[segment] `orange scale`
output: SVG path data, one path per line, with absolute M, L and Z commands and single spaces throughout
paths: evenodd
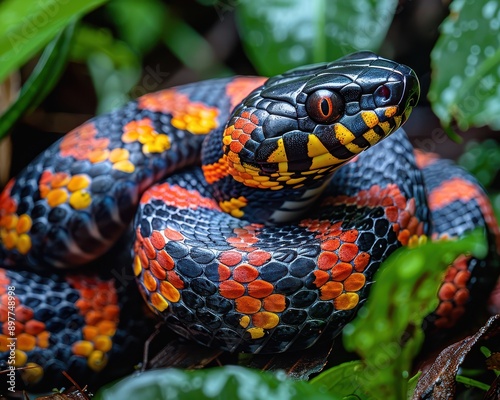
M 253 297 L 255 298 L 259 298 L 260 299 L 268 296 L 272 294 L 274 287 L 272 283 L 262 280 L 256 280 L 254 281 L 249 283 L 248 286 L 248 294 Z
M 52 173 L 49 171 L 44 171 L 41 175 L 39 182 L 39 184 L 46 184 L 50 183 L 50 182 L 52 178 Z
M 93 288 L 81 288 L 80 291 L 82 298 L 86 299 L 91 301 L 94 297 L 95 293 L 95 289 Z
M 348 262 L 353 260 L 359 252 L 359 249 L 357 245 L 353 243 L 343 243 L 338 252 L 339 257 L 341 261 Z
M 338 310 L 349 310 L 354 308 L 359 302 L 359 297 L 356 293 L 352 293 L 348 292 L 350 293 L 344 293 L 335 298 L 334 303 L 335 308 Z
M 24 351 L 30 351 L 34 349 L 36 345 L 36 338 L 33 336 L 29 334 L 26 333 L 22 333 L 17 336 L 17 342 L 16 340 L 17 347 L 19 350 Z
M 243 146 L 240 142 L 234 141 L 229 146 L 231 151 L 235 153 L 239 153 L 243 148 Z
M 242 129 L 245 124 L 247 123 L 247 119 L 245 118 L 238 117 L 235 122 L 234 125 L 235 128 L 238 129 Z
M 167 271 L 167 279 L 175 288 L 180 289 L 184 289 L 185 285 L 184 282 L 180 276 L 174 271 Z
M 232 125 L 231 129 L 226 131 L 225 136 L 232 136 L 230 137 L 234 140 L 238 140 L 239 137 L 242 133 L 243 132 L 239 129 L 234 129 L 234 128 Z
M 108 299 L 107 292 L 97 292 L 92 300 L 92 305 L 93 303 L 94 308 L 100 308 L 108 304 Z
M 24 331 L 24 324 L 18 321 L 14 321 L 14 334 L 17 336 Z M 2 331 L 6 334 L 12 332 L 12 321 L 7 321 L 2 324 Z
M 156 250 L 154 246 L 152 244 L 149 238 L 145 238 L 142 243 L 143 248 L 147 257 L 151 260 L 156 258 Z
M 457 291 L 454 296 L 453 299 L 457 305 L 465 305 L 469 299 L 469 292 L 466 288 L 462 288 L 458 290 Z
M 320 287 L 320 299 L 323 300 L 331 300 L 336 298 L 341 295 L 341 294 L 343 290 L 343 283 L 331 281 L 326 283 Z
M 238 282 L 242 283 L 246 283 L 254 281 L 259 275 L 259 274 L 258 270 L 254 267 L 247 264 L 242 264 L 235 268 L 233 272 L 233 279 Z
M 241 253 L 234 251 L 225 251 L 220 254 L 218 258 L 220 262 L 228 266 L 234 266 L 238 264 L 242 261 L 242 257 Z
M 319 269 L 322 270 L 330 270 L 338 261 L 338 257 L 335 253 L 331 252 L 324 251 L 319 255 L 317 263 Z
M 218 280 L 219 282 L 224 281 L 230 278 L 231 274 L 231 269 L 225 265 L 221 264 L 219 264 L 218 267 Z
M 353 266 L 351 264 L 341 262 L 343 263 L 339 263 L 332 268 L 331 272 L 331 276 L 333 280 L 338 281 L 342 281 L 346 279 L 346 278 L 350 276 L 353 270 Z
M 261 250 L 255 250 L 248 254 L 247 259 L 248 257 L 248 262 L 252 265 L 257 267 L 261 266 L 271 259 L 273 257 L 272 256 L 269 252 Z
M 253 315 L 252 318 L 252 322 L 254 326 L 259 328 L 266 329 L 271 329 L 275 327 L 279 324 L 279 316 L 274 313 L 263 311 L 265 312 L 259 312 Z
M 8 320 L 8 310 L 6 308 L 2 307 L 0 307 L 0 322 L 2 322 L 2 323 Z
M 85 316 L 85 322 L 89 325 L 96 325 L 97 323 L 103 319 L 102 314 L 101 312 L 94 310 L 89 310 L 87 314 Z
M 259 124 L 259 117 L 258 119 L 257 115 L 253 114 L 250 117 L 250 121 L 254 124 Z
M 51 181 L 51 187 L 54 188 L 58 188 L 66 186 L 69 182 L 70 178 L 68 174 L 63 172 L 58 172 L 53 175 Z
M 241 144 L 244 145 L 251 139 L 251 136 L 248 134 L 242 134 L 238 139 Z
M 113 336 L 115 334 L 116 330 L 116 323 L 112 321 L 104 320 L 97 322 L 96 326 L 98 333 L 101 335 Z
M 12 297 L 5 294 L 3 295 L 2 295 L 0 300 L 1 302 L 0 304 L 6 307 L 9 306 L 9 300 L 10 302 L 14 301 L 14 304 L 16 307 L 20 305 L 19 299 L 16 296 L 13 301 L 12 298 L 10 300 L 9 297 Z
M 330 274 L 328 272 L 320 270 L 315 270 L 313 273 L 314 277 L 315 275 L 315 279 L 313 282 L 315 286 L 319 288 L 320 287 L 324 285 L 330 278 Z
M 416 211 L 416 202 L 414 198 L 409 199 L 406 206 L 406 210 L 410 212 L 410 214 L 415 215 Z
M 165 269 L 166 270 L 171 270 L 175 267 L 175 263 L 173 259 L 165 250 L 160 250 L 156 255 L 156 259 L 161 267 Z
M 153 231 L 150 238 L 151 243 L 155 249 L 160 250 L 164 248 L 166 243 L 165 239 L 161 233 L 157 231 Z
M 50 343 L 49 342 L 50 336 L 50 332 L 46 331 L 42 331 L 37 337 L 37 346 L 41 348 L 48 348 Z
M 407 226 L 407 229 L 411 232 L 416 232 L 417 229 L 419 224 L 419 220 L 414 216 L 412 216 Z
M 369 263 L 370 259 L 370 255 L 365 252 L 363 252 L 357 255 L 353 262 L 354 265 L 354 269 L 359 272 L 362 272 L 366 268 Z
M 440 300 L 449 300 L 453 299 L 454 296 L 456 291 L 456 287 L 451 283 L 447 282 L 445 282 L 441 287 L 438 292 L 438 296 Z
M 398 223 L 402 228 L 406 228 L 410 222 L 412 215 L 406 210 L 404 210 L 399 213 Z
M 105 149 L 96 148 L 96 149 L 91 150 L 87 155 L 88 160 L 92 163 L 97 163 L 105 161 L 108 158 L 109 154 L 109 150 Z
M 171 283 L 167 281 L 164 281 L 160 283 L 160 291 L 165 298 L 169 301 L 175 303 L 179 301 L 180 299 L 180 293 Z
M 406 204 L 407 204 L 406 200 L 403 195 L 398 194 L 400 195 L 395 196 L 394 201 L 395 199 L 395 203 L 398 208 L 402 209 L 402 210 L 406 208 Z
M 184 239 L 184 237 L 181 233 L 171 229 L 168 228 L 164 230 L 165 237 L 170 240 L 175 241 L 179 241 Z
M 453 281 L 458 272 L 458 271 L 454 266 L 447 268 L 445 275 L 443 279 L 445 281 Z
M 262 304 L 260 300 L 249 296 L 243 296 L 235 299 L 235 307 L 236 311 L 241 313 L 248 314 L 253 314 L 258 312 L 262 308 Z
M 156 290 L 158 285 L 156 280 L 155 278 L 150 271 L 147 270 L 143 272 L 142 278 L 145 288 L 151 292 L 152 292 Z
M 166 277 L 167 276 L 166 271 L 164 268 L 162 268 L 160 264 L 155 260 L 151 260 L 149 265 L 150 267 L 150 269 L 153 275 L 160 280 L 164 280 Z
M 88 300 L 84 299 L 79 299 L 75 302 L 75 306 L 80 310 L 81 314 L 86 314 L 92 307 L 91 303 Z
M 393 223 L 395 223 L 397 220 L 398 222 L 399 211 L 397 207 L 393 206 L 390 206 L 385 209 L 385 214 L 389 221 Z
M 228 281 L 224 281 L 220 283 L 219 288 L 219 293 L 224 297 L 228 299 L 235 299 L 239 298 L 244 295 L 245 291 L 245 287 L 241 284 L 237 282 L 229 280 Z
M 445 302 L 441 302 L 435 312 L 437 315 L 442 316 L 449 315 L 451 312 L 453 308 L 453 304 L 452 303 L 448 301 L 443 301 Z
M 351 292 L 357 291 L 364 287 L 366 281 L 366 277 L 363 274 L 359 273 L 353 273 L 342 283 L 344 283 L 344 287 L 346 291 L 353 291 Z
M 411 235 L 410 231 L 408 229 L 404 229 L 400 231 L 398 235 L 398 241 L 401 242 L 402 245 L 405 246 L 407 245 Z
M 380 201 L 380 205 L 384 207 L 384 208 L 386 207 L 393 206 L 394 204 L 394 202 L 392 198 L 388 196 L 386 196 Z
M 141 263 L 142 267 L 146 269 L 149 268 L 149 259 L 146 254 L 146 253 L 143 248 L 140 248 L 137 252 L 137 254 Z
M 21 305 L 15 309 L 15 316 L 17 320 L 24 323 L 25 322 L 33 319 L 34 315 L 34 313 L 32 309 L 28 307 Z
M 466 286 L 469 280 L 471 275 L 470 271 L 466 270 L 462 270 L 458 272 L 453 280 L 456 286 L 462 288 Z
M 284 295 L 280 294 L 271 294 L 271 295 L 263 299 L 263 307 L 266 311 L 275 312 L 281 312 L 285 310 L 286 306 L 286 299 Z
M 107 304 L 103 309 L 103 315 L 104 319 L 112 321 L 116 321 L 119 318 L 120 310 L 119 306 L 115 304 Z
M 242 128 L 243 132 L 248 135 L 249 135 L 256 129 L 256 125 L 254 123 L 248 122 L 250 123 L 246 123 Z
M 330 238 L 320 244 L 322 245 L 320 246 L 322 250 L 333 251 L 337 250 L 340 246 L 340 242 L 339 239 L 335 238 Z
M 340 240 L 344 242 L 353 242 L 357 239 L 358 235 L 358 231 L 354 229 L 353 229 L 346 231 L 342 232 L 340 236 Z

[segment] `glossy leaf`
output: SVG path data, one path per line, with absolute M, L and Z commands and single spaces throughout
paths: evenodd
M 373 395 L 375 399 L 407 398 L 408 384 L 413 359 L 420 349 L 424 336 L 421 326 L 424 319 L 437 306 L 437 293 L 444 270 L 458 255 L 469 252 L 480 258 L 485 256 L 487 249 L 483 234 L 476 232 L 465 238 L 453 241 L 430 243 L 416 249 L 400 249 L 388 258 L 375 276 L 375 282 L 366 305 L 360 310 L 355 320 L 344 328 L 344 344 L 349 351 L 356 351 L 362 358 L 366 367 L 361 371 L 359 380 L 365 392 Z
M 392 20 L 398 2 L 394 0 L 359 0 L 355 1 L 325 0 L 298 1 L 293 0 L 241 0 L 235 7 L 241 35 L 248 55 L 258 72 L 264 75 L 270 76 L 281 73 L 291 68 L 307 64 L 334 60 L 357 50 L 378 50 Z
M 4 80 L 9 73 L 22 65 L 42 48 L 74 18 L 78 18 L 106 2 L 106 0 L 25 0 L 4 0 L 0 5 L 0 81 Z
M 74 21 L 50 43 L 45 49 L 32 73 L 23 86 L 17 99 L 4 113 L 0 118 L 0 139 L 5 136 L 16 121 L 29 109 L 35 107 L 41 102 L 55 85 L 63 71 L 64 67 L 66 63 L 76 23 Z
M 478 126 L 489 125 L 495 129 L 500 129 L 500 70 L 498 66 L 500 62 L 500 3 L 495 0 L 454 0 L 450 6 L 450 14 L 441 26 L 441 35 L 431 54 L 433 78 L 431 84 L 429 96 L 434 111 L 440 119 L 443 125 L 448 126 L 456 121 L 459 128 L 464 130 L 471 126 Z
M 363 361 L 356 361 L 346 362 L 331 368 L 311 380 L 310 384 L 329 391 L 331 395 L 346 400 L 351 398 L 361 400 L 366 400 L 371 398 L 368 393 L 364 391 L 362 382 L 359 381 L 363 378 L 364 366 Z
M 320 389 L 305 382 L 288 379 L 284 373 L 274 374 L 260 372 L 235 366 L 228 366 L 217 368 L 193 371 L 185 371 L 177 369 L 166 369 L 152 370 L 128 377 L 99 391 L 93 399 L 98 400 L 133 399 L 176 400 L 197 400 L 214 399 L 249 400 L 254 399 L 271 400 L 302 400 L 310 398 L 320 400 L 335 400 Z

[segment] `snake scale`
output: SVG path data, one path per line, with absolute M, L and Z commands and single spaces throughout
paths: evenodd
M 359 52 L 332 62 L 298 68 L 273 78 L 247 77 L 222 78 L 175 87 L 142 96 L 119 109 L 86 122 L 53 144 L 8 183 L 0 196 L 0 285 L 1 307 L 0 357 L 8 365 L 33 367 L 17 372 L 34 389 L 60 384 L 62 370 L 86 384 L 97 375 L 106 380 L 131 370 L 147 334 L 145 304 L 177 333 L 202 344 L 233 352 L 272 353 L 306 349 L 321 339 L 332 340 L 366 300 L 376 269 L 395 249 L 445 237 L 457 237 L 479 227 L 489 234 L 491 252 L 487 261 L 461 256 L 450 267 L 439 292 L 440 305 L 431 318 L 436 327 L 452 327 L 472 299 L 494 283 L 492 266 L 498 250 L 498 228 L 488 199 L 476 180 L 453 163 L 414 151 L 401 127 L 419 99 L 419 82 L 412 69 L 368 52 Z M 140 302 L 134 280 L 146 302 Z

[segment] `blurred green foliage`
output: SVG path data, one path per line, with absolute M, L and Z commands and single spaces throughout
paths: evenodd
M 500 169 L 500 145 L 496 140 L 488 139 L 481 143 L 474 141 L 467 143 L 466 148 L 459 160 L 459 164 L 474 174 L 480 182 L 487 190 L 497 218 L 500 220 L 500 198 L 499 181 L 500 177 L 499 173 Z
M 245 45 L 247 52 L 258 72 L 266 76 L 272 76 L 298 66 L 334 60 L 360 49 L 364 49 L 376 51 L 380 46 L 388 30 L 398 2 L 394 0 L 358 0 L 354 2 L 319 0 L 302 1 L 290 0 L 269 1 L 265 0 L 242 0 L 236 9 L 236 14 L 241 36 Z
M 433 110 L 440 119 L 442 124 L 447 128 L 455 121 L 460 129 L 465 130 L 472 126 L 481 126 L 488 125 L 495 129 L 500 129 L 500 70 L 498 66 L 500 62 L 500 5 L 499 1 L 483 0 L 454 0 L 450 6 L 450 14 L 442 24 L 440 37 L 431 54 L 433 75 L 429 95 Z

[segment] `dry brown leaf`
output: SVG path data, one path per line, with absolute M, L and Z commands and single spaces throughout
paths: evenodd
M 461 341 L 451 345 L 442 351 L 430 368 L 423 374 L 419 380 L 412 399 L 414 400 L 423 399 L 446 400 L 454 398 L 456 387 L 456 376 L 461 365 L 467 355 L 473 347 L 479 340 L 491 338 L 500 334 L 500 314 L 490 318 L 487 322 L 475 335 L 467 337 Z M 498 399 L 498 397 L 490 397 L 493 398 Z

